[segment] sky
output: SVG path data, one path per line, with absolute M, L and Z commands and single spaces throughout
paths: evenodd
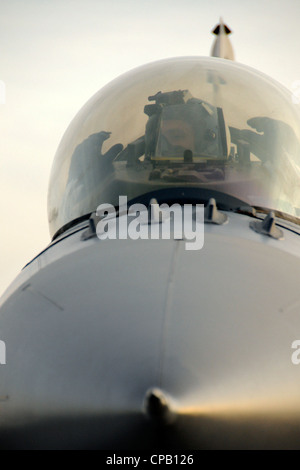
M 0 240 L 0 295 L 26 264 L 50 243 L 47 215 L 47 201 L 48 183 L 53 159 L 60 141 L 71 120 L 90 97 L 111 80 L 134 67 L 165 58 L 183 56 L 209 56 L 214 38 L 211 32 L 221 16 L 232 31 L 231 40 L 237 61 L 255 68 L 271 76 L 291 90 L 300 84 L 300 63 L 298 50 L 300 46 L 300 2 L 293 0 L 253 0 L 249 2 L 234 0 L 79 0 L 0 0 L 0 215 L 1 219 Z

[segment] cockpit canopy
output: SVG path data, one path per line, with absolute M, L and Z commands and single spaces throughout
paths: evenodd
M 93 211 L 104 202 L 118 206 L 120 196 L 127 196 L 129 202 L 145 195 L 162 190 L 167 194 L 175 189 L 183 189 L 186 195 L 191 190 L 201 203 L 210 192 L 228 195 L 239 199 L 247 205 L 271 209 L 293 217 L 300 217 L 300 115 L 290 93 L 277 83 L 259 72 L 236 63 L 220 59 L 191 57 L 170 59 L 149 64 L 127 73 L 108 84 L 87 103 L 70 124 L 57 150 L 51 174 L 48 199 L 48 211 L 50 230 L 52 236 Z

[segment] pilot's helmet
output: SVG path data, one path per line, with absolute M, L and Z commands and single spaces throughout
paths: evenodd
M 150 101 L 155 101 L 155 104 L 146 105 L 144 111 L 149 117 L 146 127 L 145 137 L 146 149 L 146 157 L 155 158 L 169 158 L 184 157 L 186 151 L 190 151 L 192 156 L 198 157 L 223 158 L 227 158 L 230 146 L 228 126 L 226 127 L 222 110 L 213 106 L 208 102 L 195 98 L 186 90 L 180 90 L 176 91 L 164 93 L 158 92 L 156 95 L 148 97 Z

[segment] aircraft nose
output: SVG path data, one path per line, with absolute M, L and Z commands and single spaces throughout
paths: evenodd
M 297 283 L 298 273 L 298 260 L 286 253 L 248 240 L 220 237 L 212 234 L 206 237 L 203 249 L 198 252 L 185 251 L 183 245 L 174 255 L 172 276 L 168 283 L 160 367 L 160 387 L 176 401 L 176 414 L 221 415 L 241 416 L 253 413 L 269 416 L 295 413 L 300 415 L 300 397 L 297 392 L 300 381 L 291 360 L 291 346 L 296 325 L 300 326 L 299 320 L 284 312 L 293 299 L 299 299 Z

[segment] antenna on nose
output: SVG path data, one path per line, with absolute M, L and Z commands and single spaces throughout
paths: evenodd
M 212 33 L 216 35 L 216 37 L 211 50 L 211 57 L 217 57 L 222 58 L 230 60 L 234 60 L 234 54 L 232 45 L 228 36 L 232 32 L 230 28 L 224 23 L 222 18 L 220 16 L 220 22 L 216 25 L 212 31 Z

